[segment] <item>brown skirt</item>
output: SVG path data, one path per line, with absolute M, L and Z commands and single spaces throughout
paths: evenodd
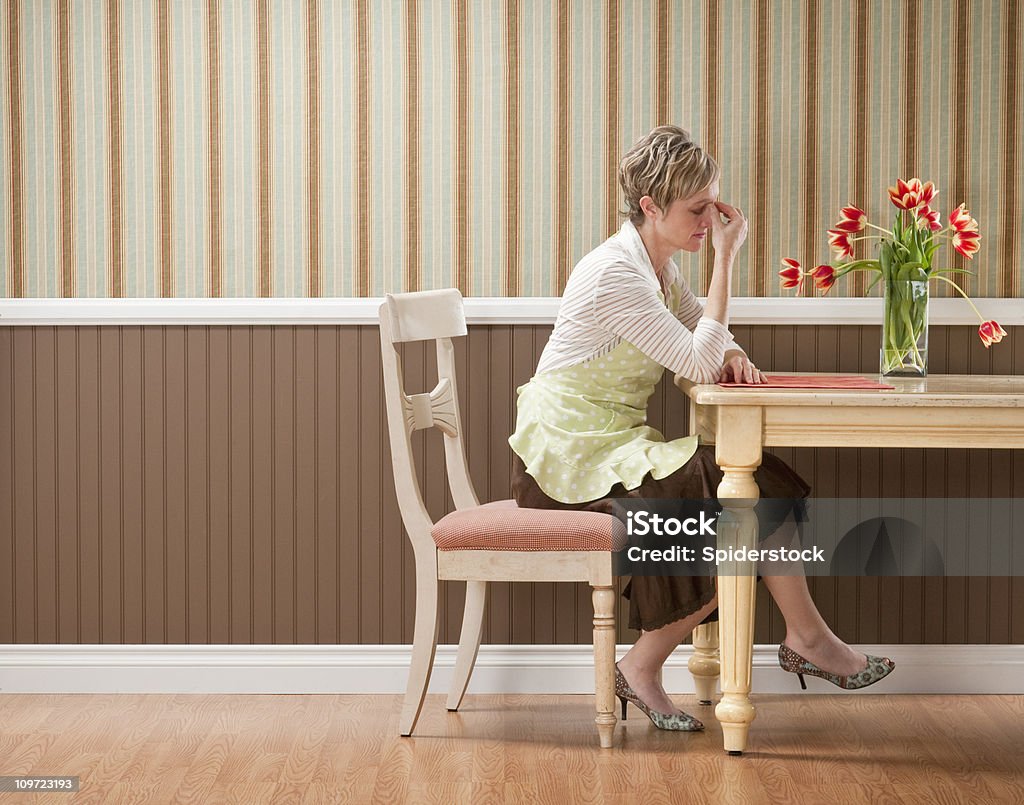
M 715 460 L 714 445 L 699 445 L 695 454 L 687 463 L 665 478 L 656 480 L 647 475 L 639 487 L 629 491 L 618 483 L 602 498 L 588 502 L 569 504 L 552 499 L 541 490 L 518 456 L 514 456 L 512 491 L 518 506 L 527 508 L 585 510 L 613 514 L 623 511 L 612 503 L 616 498 L 660 498 L 717 500 L 716 492 L 723 475 Z M 714 578 L 694 576 L 633 576 L 622 592 L 630 602 L 629 628 L 650 631 L 688 616 L 707 605 L 717 595 Z M 764 452 L 762 462 L 753 475 L 762 499 L 778 498 L 786 511 L 773 511 L 771 517 L 761 518 L 760 539 L 764 540 L 774 532 L 793 506 L 785 501 L 802 500 L 812 491 L 806 482 L 782 460 L 768 452 Z M 718 621 L 717 608 L 702 623 Z

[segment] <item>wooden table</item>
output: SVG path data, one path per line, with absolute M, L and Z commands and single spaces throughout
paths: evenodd
M 885 378 L 895 390 L 725 388 L 714 385 L 697 385 L 677 375 L 676 383 L 691 400 L 691 432 L 716 445 L 716 460 L 725 475 L 717 491 L 721 505 L 732 513 L 733 528 L 719 527 L 718 547 L 754 546 L 759 531 L 753 506 L 760 494 L 752 475 L 760 463 L 764 446 L 870 447 L 1024 448 L 1024 376 L 932 375 L 926 378 Z M 720 638 L 721 699 L 714 712 L 722 725 L 725 749 L 733 755 L 743 752 L 755 710 L 750 701 L 756 575 L 750 563 L 737 568 L 739 573 L 718 576 L 719 634 L 713 624 L 698 628 L 694 634 L 695 653 L 690 662 L 700 700 L 712 698 Z M 790 373 L 812 376 L 822 373 Z

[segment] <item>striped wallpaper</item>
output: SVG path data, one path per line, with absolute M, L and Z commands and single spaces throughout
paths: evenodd
M 778 259 L 826 260 L 824 232 L 843 203 L 862 204 L 876 221 L 890 218 L 885 189 L 895 178 L 916 175 L 936 181 L 942 214 L 963 200 L 981 224 L 984 240 L 969 287 L 976 296 L 1024 297 L 1020 251 L 1024 246 L 1024 90 L 1021 3 L 1014 0 L 172 0 L 0 0 L 0 272 L 7 297 L 338 297 L 454 286 L 473 296 L 558 296 L 573 263 L 618 227 L 615 167 L 623 149 L 658 122 L 687 126 L 723 164 L 722 197 L 747 211 L 751 230 L 733 282 L 737 296 L 778 295 Z M 681 263 L 699 294 L 706 288 L 710 266 L 708 250 Z M 836 288 L 857 295 L 864 282 Z

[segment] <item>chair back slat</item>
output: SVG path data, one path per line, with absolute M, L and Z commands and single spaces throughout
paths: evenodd
M 448 378 L 452 385 L 452 399 L 458 431 L 455 435 L 444 434 L 444 443 L 449 485 L 456 508 L 461 510 L 479 505 L 479 500 L 470 476 L 462 435 L 462 420 L 455 380 L 455 371 L 454 348 L 450 338 L 437 340 L 436 348 L 438 373 L 439 378 Z
M 402 294 L 386 294 L 385 298 L 391 320 L 391 336 L 393 343 L 465 336 L 467 332 L 462 295 L 457 289 L 441 289 L 428 291 Z

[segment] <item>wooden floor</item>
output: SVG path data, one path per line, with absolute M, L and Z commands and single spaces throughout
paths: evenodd
M 45 795 L 0 794 L 0 805 L 17 802 L 96 803 L 395 803 L 579 802 L 652 803 L 1024 803 L 1024 696 L 800 695 L 755 695 L 758 712 L 745 756 L 726 756 L 711 708 L 694 705 L 692 697 L 676 697 L 681 706 L 706 721 L 706 732 L 690 734 L 658 731 L 631 705 L 627 722 L 617 727 L 615 749 L 599 750 L 589 696 L 468 696 L 460 713 L 446 713 L 443 696 L 429 696 L 414 739 L 396 737 L 400 696 L 308 695 L 0 695 L 0 775 L 81 775 L 80 793 Z

